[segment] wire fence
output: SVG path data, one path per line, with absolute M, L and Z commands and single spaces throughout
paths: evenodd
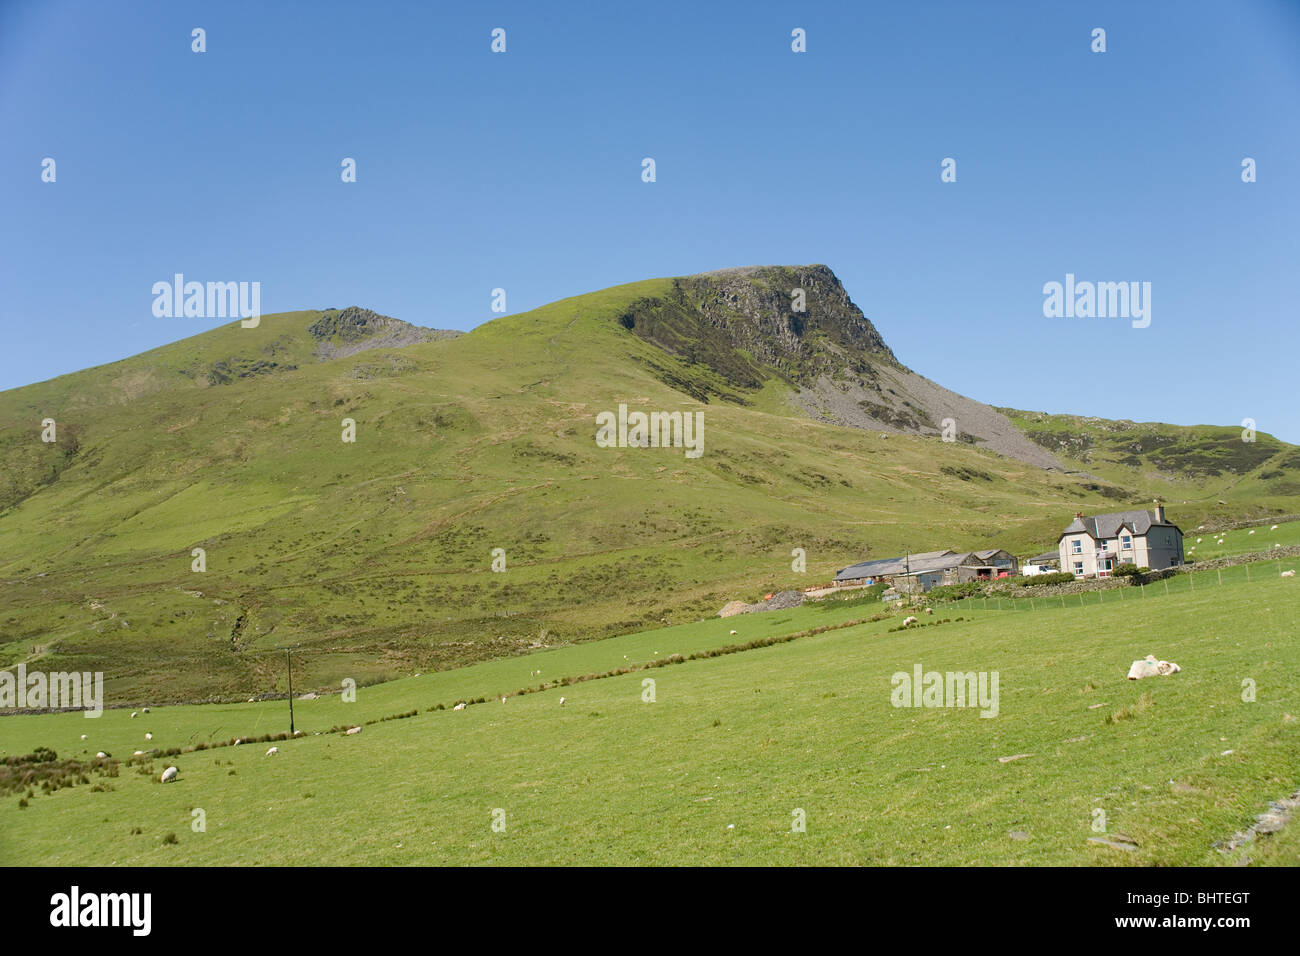
M 1257 582 L 1279 576 L 1286 568 L 1300 563 L 1292 558 L 1270 560 L 1205 570 L 1180 573 L 1135 586 L 1122 586 L 1075 592 L 1036 596 L 1031 594 L 1024 597 L 1000 596 L 967 599 L 947 605 L 948 609 L 964 608 L 991 611 L 1032 611 L 1111 604 L 1206 591 L 1218 587 Z

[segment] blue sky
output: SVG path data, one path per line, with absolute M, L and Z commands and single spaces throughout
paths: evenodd
M 510 312 L 627 281 L 752 264 L 828 263 L 904 363 L 946 386 L 992 404 L 1142 420 L 1235 425 L 1248 416 L 1263 430 L 1298 443 L 1296 279 L 1300 276 L 1300 2 L 773 4 L 110 3 L 0 1 L 0 388 L 12 387 L 127 356 L 219 325 L 220 320 L 153 317 L 151 285 L 182 271 L 189 279 L 260 281 L 263 312 L 359 304 L 422 325 L 466 330 L 492 318 L 490 290 L 505 287 Z M 1044 319 L 1042 286 L 1069 273 L 1082 280 L 1151 282 L 1151 327 L 1135 330 L 1126 319 Z M 507 29 L 507 53 L 489 51 L 492 28 Z M 357 159 L 357 183 L 340 182 L 342 158 Z M 190 52 L 192 28 L 207 30 L 207 53 Z M 957 159 L 957 182 L 939 181 L 944 157 Z M 1258 182 L 1241 182 L 1242 158 L 1257 160 Z M 790 51 L 793 28 L 807 30 L 807 53 Z M 57 182 L 41 182 L 42 158 L 57 160 Z M 641 182 L 641 159 L 656 159 L 657 182 Z M 1090 51 L 1092 28 L 1106 29 L 1106 53 Z

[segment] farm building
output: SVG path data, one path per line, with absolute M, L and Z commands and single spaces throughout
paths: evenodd
M 1157 504 L 1154 510 L 1135 510 L 1087 516 L 1077 512 L 1074 520 L 1061 534 L 1058 543 L 1060 566 L 1080 579 L 1090 577 L 1109 577 L 1117 566 L 1128 564 L 1154 569 L 1178 566 L 1184 562 L 1182 531 L 1166 518 L 1163 505 Z
M 915 593 L 927 591 L 934 586 L 1010 576 L 1018 573 L 1018 560 L 1006 550 L 990 549 L 973 552 L 955 552 L 949 549 L 907 555 L 903 557 L 870 561 L 851 566 L 840 571 L 835 580 L 836 586 L 845 586 L 883 582 L 892 585 L 896 590 Z

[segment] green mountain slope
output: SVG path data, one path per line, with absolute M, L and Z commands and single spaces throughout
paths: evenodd
M 0 582 L 0 664 L 104 670 L 110 702 L 244 696 L 284 689 L 282 644 L 302 644 L 295 660 L 295 688 L 336 688 L 343 677 L 365 682 L 710 615 L 728 600 L 823 582 L 848 563 L 912 548 L 999 546 L 1027 553 L 1049 545 L 1074 510 L 1109 509 L 1186 489 L 1170 514 L 1187 524 L 1218 506 L 1223 476 L 1182 484 L 1134 470 L 1071 475 L 1002 413 L 928 383 L 901 365 L 824 266 L 744 270 L 641 282 L 568 299 L 452 337 L 352 310 L 266 315 L 255 330 L 232 324 L 123 361 L 0 394 Z M 690 459 L 681 448 L 597 447 L 596 415 L 629 409 L 704 413 L 704 454 Z M 943 442 L 936 429 L 955 407 L 961 441 Z M 792 282 L 807 290 L 807 312 L 790 312 Z M 57 421 L 57 442 L 40 441 L 44 418 Z M 1275 494 L 1266 507 L 1294 512 L 1297 502 Z M 806 552 L 807 573 L 792 571 L 793 550 Z M 194 548 L 205 549 L 206 571 L 192 571 Z M 343 442 L 346 418 L 355 423 L 355 442 Z
M 1211 512 L 1217 515 L 1246 513 L 1263 516 L 1287 507 L 1300 493 L 1300 449 L 1266 434 L 1235 427 L 1198 425 L 1189 427 L 1001 409 L 1028 437 L 1074 470 L 1085 471 L 1123 488 L 1141 488 L 1174 502 L 1208 499 Z

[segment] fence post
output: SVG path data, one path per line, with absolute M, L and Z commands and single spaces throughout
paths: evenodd
M 1216 573 L 1218 578 L 1218 583 L 1221 587 L 1222 584 L 1221 569 L 1216 569 Z
M 1189 584 L 1192 591 L 1194 591 L 1194 572 L 1189 572 L 1188 574 Z
M 1140 585 L 1141 597 L 1144 598 L 1145 594 L 1144 582 L 1140 581 Z
M 1168 585 L 1168 579 L 1167 577 L 1163 579 L 1164 583 L 1164 590 L 1167 597 L 1169 592 Z
M 1245 566 L 1246 571 L 1246 575 L 1248 583 L 1250 582 L 1249 562 Z

